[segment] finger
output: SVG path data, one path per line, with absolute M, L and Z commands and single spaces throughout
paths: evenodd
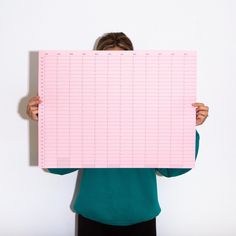
M 34 100 L 30 102 L 27 104 L 30 106 L 36 105 L 42 102 L 40 101 L 42 100 Z
M 31 116 L 31 112 L 34 110 L 38 109 L 37 107 L 31 106 L 28 105 L 26 111 L 27 115 L 30 116 Z M 35 109 L 35 108 L 36 108 L 37 109 Z
M 35 97 L 31 97 L 29 101 L 40 100 L 40 96 L 33 96 Z
M 39 113 L 38 109 L 34 109 L 32 110 L 31 108 L 30 113 L 33 114 L 38 114 Z
M 204 116 L 208 116 L 208 112 L 206 111 L 199 111 L 198 113 L 197 111 L 197 115 L 201 115 L 200 114 Z
M 200 114 L 196 116 L 196 120 L 201 121 L 203 121 L 206 117 L 204 115 Z
M 37 99 L 31 99 L 33 100 L 29 100 L 28 104 L 31 105 L 35 104 L 41 100 Z
M 30 110 L 33 111 L 37 110 L 38 112 L 38 107 L 34 106 L 30 107 Z
M 41 97 L 37 96 L 33 96 L 35 97 L 32 97 L 28 100 L 30 101 L 37 100 Z
M 209 107 L 207 106 L 201 106 L 195 109 L 198 111 L 209 111 Z
M 206 116 L 201 114 L 198 114 L 197 117 L 197 119 L 203 120 L 206 119 Z
M 203 119 L 198 119 L 197 118 L 196 123 L 197 126 L 202 124 L 204 121 Z
M 37 114 L 38 112 L 38 110 L 33 110 L 32 112 L 33 114 Z
M 31 109 L 30 108 L 32 107 L 28 106 L 27 107 L 26 112 L 29 117 L 32 118 L 30 117 L 31 115 Z
M 30 100 L 29 98 L 29 102 L 33 101 L 40 100 L 40 97 L 36 97 L 38 96 L 34 97 L 33 96 Z
M 35 118 L 35 113 L 34 115 L 31 111 L 30 113 L 28 112 L 27 114 L 31 120 L 34 120 L 38 117 L 36 116 Z
M 33 111 L 31 112 L 32 116 L 32 119 L 37 120 L 38 120 L 38 114 L 37 116 L 38 112 L 37 111 Z

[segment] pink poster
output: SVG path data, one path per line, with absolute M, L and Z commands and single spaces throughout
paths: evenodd
M 196 102 L 196 51 L 160 51 L 154 50 L 116 51 L 90 51 L 81 50 L 77 51 L 39 51 L 38 94 L 43 102 L 39 106 L 38 134 L 39 166 L 43 168 L 193 168 L 195 163 L 195 131 L 196 113 L 195 108 L 191 104 Z

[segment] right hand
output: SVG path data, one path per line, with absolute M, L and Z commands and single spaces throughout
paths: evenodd
M 43 101 L 41 101 L 39 96 L 34 96 L 36 97 L 32 97 L 29 101 L 27 105 L 27 108 L 26 113 L 30 119 L 37 121 L 38 119 L 38 104 L 42 102 Z

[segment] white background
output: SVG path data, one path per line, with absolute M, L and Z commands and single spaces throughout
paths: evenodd
M 1 189 L 0 214 L 0 235 L 8 236 L 75 236 L 75 216 L 70 207 L 74 192 L 78 171 L 62 176 L 51 174 L 37 167 L 37 122 L 27 120 L 25 113 L 28 98 L 37 94 L 37 78 L 36 51 L 52 49 L 65 50 L 92 50 L 96 39 L 106 32 L 124 32 L 132 40 L 135 49 L 162 50 L 198 50 L 198 75 L 197 102 L 202 102 L 209 107 L 209 116 L 203 125 L 196 127 L 200 134 L 200 148 L 195 168 L 184 175 L 172 178 L 158 177 L 158 191 L 162 212 L 157 218 L 157 231 L 159 236 L 232 236 L 236 235 L 236 194 L 235 183 L 236 177 L 235 126 L 236 44 L 236 2 L 232 0 L 197 0 L 133 1 L 123 0 L 117 1 L 101 0 L 97 1 L 67 0 L 27 0 L 0 0 L 0 60 L 1 102 L 0 131 L 1 158 L 0 185 Z

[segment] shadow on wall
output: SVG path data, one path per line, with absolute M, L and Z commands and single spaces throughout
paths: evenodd
M 37 145 L 38 139 L 38 122 L 36 121 L 30 120 L 29 119 L 26 113 L 26 110 L 28 102 L 30 98 L 37 95 L 38 87 L 37 82 L 38 84 L 38 52 L 34 51 L 33 52 L 29 52 L 28 75 L 28 95 L 27 95 L 20 100 L 18 108 L 18 112 L 23 119 L 25 119 L 29 120 L 29 146 L 29 156 L 28 154 L 29 160 L 29 165 L 32 166 L 37 166 L 38 164 L 38 143 Z
M 28 123 L 29 141 L 29 146 L 28 144 L 29 149 L 28 153 L 30 154 L 28 155 L 29 161 L 29 166 L 38 166 L 38 123 L 37 121 L 29 120 L 28 115 L 27 117 L 26 111 L 27 105 L 30 98 L 38 95 L 38 51 L 31 51 L 33 52 L 29 52 L 28 75 L 28 94 L 20 100 L 19 104 L 18 105 L 18 112 L 21 118 L 22 118 L 29 121 Z M 74 192 L 70 206 L 70 209 L 74 212 L 73 206 L 75 202 L 78 192 L 79 194 L 80 185 L 83 171 L 81 168 L 78 172 L 76 183 L 75 187 Z M 75 236 L 78 228 L 78 221 L 77 214 L 75 214 Z M 42 169 L 46 172 L 48 172 L 47 169 Z

